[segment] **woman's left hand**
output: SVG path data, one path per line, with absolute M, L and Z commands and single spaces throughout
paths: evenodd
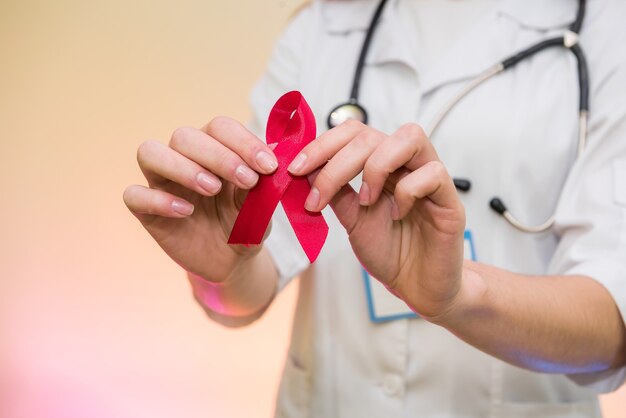
M 443 316 L 454 307 L 461 293 L 465 219 L 464 208 L 459 199 L 453 182 L 422 129 L 414 124 L 406 124 L 389 136 L 359 122 L 349 121 L 322 135 L 303 149 L 288 168 L 293 175 L 307 175 L 320 169 L 314 179 L 305 207 L 312 211 L 319 211 L 329 203 L 348 234 L 353 250 L 365 269 L 424 318 L 434 320 Z M 362 171 L 363 175 L 362 187 L 357 194 L 348 183 Z

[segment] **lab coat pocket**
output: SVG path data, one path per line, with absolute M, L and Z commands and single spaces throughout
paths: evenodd
M 616 203 L 626 207 L 626 162 L 624 161 L 617 160 L 613 162 L 614 184 L 614 198 Z
M 276 406 L 276 418 L 299 417 L 310 417 L 311 379 L 310 373 L 305 369 L 299 366 L 291 355 L 289 355 L 285 364 L 279 389 L 279 394 Z
M 494 414 L 499 418 L 597 418 L 601 418 L 601 412 L 598 403 L 594 401 L 581 401 L 583 402 L 560 403 L 546 403 L 524 402 L 506 402 L 500 405 L 500 414 Z

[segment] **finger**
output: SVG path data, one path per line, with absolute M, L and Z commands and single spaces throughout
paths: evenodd
M 362 171 L 365 163 L 376 148 L 380 144 L 385 140 L 385 135 L 380 132 L 373 129 L 368 129 L 361 132 L 350 142 L 333 156 L 320 171 L 312 185 L 311 191 L 305 203 L 305 208 L 310 211 L 319 211 L 323 209 L 338 191 L 358 174 Z
M 250 189 L 257 183 L 259 176 L 243 159 L 239 154 L 221 143 L 204 132 L 193 128 L 178 128 L 173 134 L 169 144 L 171 148 L 191 160 L 206 168 L 210 172 L 244 189 Z
M 337 218 L 348 234 L 350 234 L 357 222 L 359 214 L 359 210 L 363 209 L 359 204 L 359 196 L 349 184 L 347 184 L 338 191 L 329 203 Z
M 392 136 L 408 142 L 415 142 L 416 144 L 415 151 L 410 159 L 404 164 L 408 169 L 412 171 L 420 167 L 430 161 L 440 161 L 437 153 L 432 143 L 427 136 L 424 131 L 419 125 L 413 123 L 409 123 L 401 126 Z
M 360 201 L 362 205 L 370 205 L 377 201 L 390 175 L 404 166 L 412 171 L 430 161 L 439 161 L 436 151 L 422 129 L 417 124 L 406 124 L 401 127 L 375 150 L 365 164 L 363 172 L 363 181 L 360 193 Z
M 194 210 L 194 206 L 185 200 L 164 191 L 153 189 L 138 185 L 132 185 L 125 189 L 123 196 L 124 201 L 129 210 L 143 221 L 144 219 L 143 215 L 153 215 L 171 218 L 183 218 L 192 214 Z
M 419 168 L 399 181 L 395 188 L 394 195 L 395 203 L 397 207 L 392 212 L 393 219 L 396 220 L 404 218 L 414 206 L 416 200 L 428 198 L 433 203 L 441 208 L 450 209 L 461 209 L 462 207 L 452 180 L 443 164 L 438 161 L 430 161 Z
M 256 136 L 241 123 L 233 119 L 225 117 L 215 117 L 201 130 L 237 154 L 254 170 L 260 173 L 269 174 L 275 171 L 278 166 L 277 160 L 272 148 Z
M 141 144 L 137 152 L 137 160 L 142 171 L 148 182 L 151 187 L 157 187 L 164 182 L 172 181 L 203 195 L 212 196 L 218 193 L 222 186 L 220 180 L 212 173 L 208 171 L 198 164 L 182 155 L 173 149 L 165 145 L 155 141 L 148 141 Z
M 326 132 L 303 148 L 301 152 L 296 156 L 288 168 L 289 172 L 295 175 L 305 175 L 316 169 L 325 163 L 361 132 L 369 128 L 362 123 L 354 120 L 349 120 Z

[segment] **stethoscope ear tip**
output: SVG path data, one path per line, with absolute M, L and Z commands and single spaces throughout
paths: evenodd
M 453 182 L 456 189 L 464 192 L 468 192 L 471 188 L 471 181 L 467 179 L 463 178 L 453 178 Z
M 491 209 L 498 213 L 498 214 L 503 215 L 506 211 L 507 209 L 505 205 L 500 198 L 496 197 L 495 197 L 491 199 L 490 204 Z

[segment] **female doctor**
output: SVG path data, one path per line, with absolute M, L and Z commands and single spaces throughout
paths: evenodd
M 243 326 L 259 317 L 284 285 L 296 275 L 302 280 L 292 339 L 277 404 L 278 417 L 600 417 L 596 393 L 614 390 L 626 379 L 626 330 L 622 317 L 626 309 L 626 54 L 625 3 L 618 0 L 530 0 L 388 0 L 314 1 L 294 18 L 277 44 L 267 70 L 251 96 L 256 117 L 250 130 L 235 120 L 219 116 L 200 129 L 177 128 L 168 145 L 148 141 L 139 147 L 138 160 L 149 186 L 129 186 L 123 200 L 167 254 L 187 270 L 196 297 L 210 317 L 228 326 Z M 312 186 L 305 208 L 323 212 L 331 230 L 317 262 L 310 266 L 283 213 L 277 212 L 263 245 L 250 248 L 225 243 L 246 191 L 277 168 L 276 155 L 260 138 L 270 109 L 278 97 L 294 88 L 301 91 L 316 115 L 318 128 L 336 124 L 303 149 L 288 168 L 293 175 L 309 177 Z M 501 71 L 500 63 L 533 45 L 555 38 L 561 40 Z M 589 76 L 589 102 L 583 104 L 585 70 L 577 49 L 583 50 Z M 391 299 L 404 301 L 392 315 L 383 314 Z M 488 207 L 496 195 L 505 217 Z M 390 292 L 377 291 L 376 277 Z M 343 119 L 367 116 L 367 123 Z M 336 109 L 346 100 L 355 107 Z

